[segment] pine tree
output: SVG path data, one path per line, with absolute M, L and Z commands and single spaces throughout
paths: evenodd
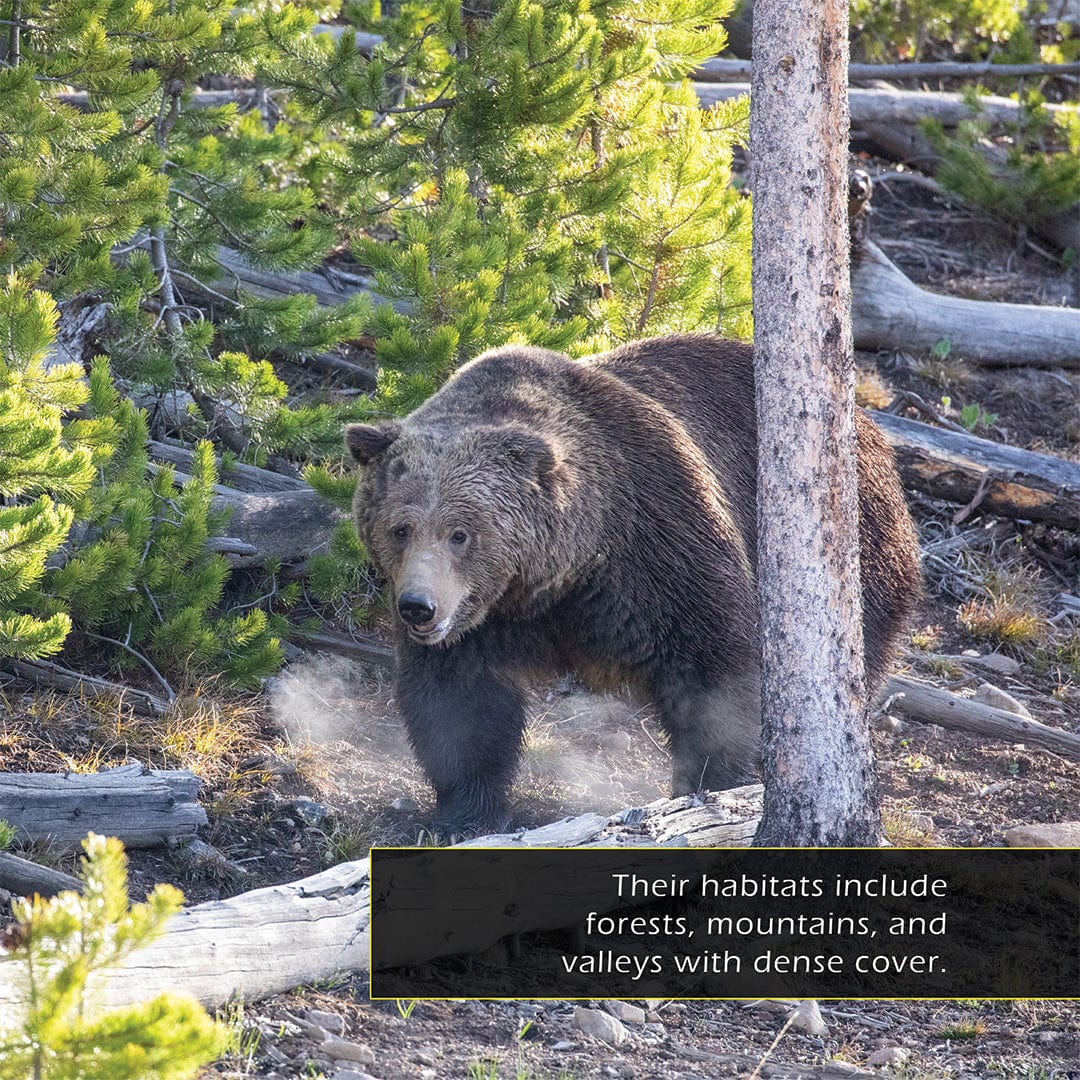
M 731 0 L 557 0 L 551 3 L 498 0 L 488 5 L 406 0 L 384 15 L 378 4 L 351 4 L 351 15 L 385 38 L 369 59 L 350 37 L 312 34 L 315 13 L 305 7 L 228 0 L 146 0 L 138 5 L 98 4 L 91 0 L 0 1 L 0 267 L 51 294 L 65 311 L 97 304 L 105 313 L 78 415 L 60 429 L 66 449 L 99 429 L 92 484 L 51 501 L 63 520 L 40 517 L 40 554 L 0 599 L 18 617 L 48 625 L 38 651 L 58 647 L 69 618 L 120 662 L 255 683 L 280 657 L 281 614 L 300 590 L 273 587 L 273 614 L 262 604 L 235 597 L 221 558 L 205 552 L 216 521 L 209 497 L 216 478 L 209 444 L 196 451 L 196 467 L 182 486 L 169 470 L 149 469 L 146 420 L 127 397 L 189 395 L 184 438 L 209 440 L 225 462 L 241 460 L 305 474 L 324 492 L 348 500 L 339 435 L 343 420 L 406 411 L 427 397 L 460 364 L 492 345 L 523 341 L 582 354 L 647 333 L 716 327 L 731 334 L 749 333 L 748 203 L 729 183 L 732 144 L 744 137 L 745 104 L 719 106 L 703 112 L 681 79 L 724 44 L 720 22 Z M 333 246 L 349 245 L 384 301 L 358 296 L 331 309 L 302 294 L 269 301 L 246 295 L 221 270 L 222 247 L 261 269 L 301 269 L 318 265 Z M 374 397 L 292 399 L 275 364 L 359 339 L 373 346 L 381 371 Z M 366 585 L 356 542 L 337 536 L 328 555 L 312 562 L 312 586 L 336 603 Z M 253 86 L 250 100 L 197 108 L 190 91 L 209 76 L 227 76 Z
M 224 523 L 209 511 L 216 476 L 210 447 L 199 448 L 192 477 L 180 487 L 170 470 L 149 471 L 146 417 L 117 392 L 114 382 L 190 392 L 201 413 L 196 431 L 215 436 L 235 451 L 266 458 L 263 432 L 280 431 L 297 445 L 325 436 L 331 420 L 316 409 L 291 412 L 282 405 L 285 389 L 266 363 L 224 347 L 258 329 L 260 347 L 273 338 L 297 349 L 325 347 L 357 331 L 361 301 L 332 314 L 317 313 L 309 296 L 275 304 L 233 299 L 222 333 L 190 301 L 213 291 L 194 275 L 212 266 L 218 243 L 230 244 L 259 265 L 292 267 L 317 261 L 332 239 L 303 187 L 266 184 L 283 136 L 265 129 L 259 111 L 188 108 L 187 91 L 206 72 L 253 73 L 276 33 L 308 33 L 312 18 L 293 9 L 245 11 L 230 4 L 171 0 L 129 5 L 21 0 L 0 6 L 4 36 L 0 69 L 0 266 L 19 275 L 0 315 L 8 344 L 0 374 L 0 463 L 8 506 L 0 514 L 0 655 L 41 656 L 59 650 L 72 624 L 119 659 L 196 675 L 220 674 L 248 686 L 280 664 L 283 619 L 257 607 L 219 613 L 229 567 L 205 549 L 207 537 Z M 57 309 L 52 297 L 75 313 L 85 304 L 108 305 L 103 339 L 112 356 L 95 360 L 87 379 L 77 365 L 46 368 L 40 363 L 55 336 Z M 278 593 L 279 608 L 293 598 L 288 590 Z
M 71 627 L 70 619 L 65 611 L 46 612 L 35 600 L 34 592 L 45 572 L 46 560 L 65 543 L 74 518 L 73 504 L 86 494 L 94 478 L 95 468 L 111 454 L 114 427 L 108 419 L 82 421 L 63 430 L 62 416 L 85 402 L 89 393 L 80 367 L 72 364 L 46 366 L 46 358 L 54 338 L 58 312 L 52 299 L 16 275 L 9 275 L 0 296 L 0 493 L 6 504 L 0 508 L 0 655 L 31 659 L 58 652 Z
M 942 185 L 1000 218 L 1022 227 L 1039 223 L 1080 203 L 1080 110 L 1057 116 L 1044 108 L 1045 98 L 1032 90 L 1021 95 L 1017 122 L 1005 133 L 1011 138 L 1009 147 L 998 160 L 987 154 L 991 125 L 980 115 L 978 93 L 969 94 L 972 116 L 949 134 L 940 123 L 927 121 L 923 126 L 943 158 L 936 173 Z
M 398 304 L 379 307 L 370 324 L 380 365 L 379 406 L 404 412 L 418 404 L 460 363 L 490 346 L 521 340 L 579 353 L 652 332 L 712 328 L 744 336 L 749 332 L 748 205 L 730 186 L 731 147 L 745 135 L 745 101 L 702 111 L 690 89 L 679 81 L 724 44 L 721 20 L 732 5 L 726 0 L 663 2 L 565 0 L 545 4 L 506 0 L 477 9 L 454 3 L 402 3 L 395 15 L 382 17 L 377 5 L 357 5 L 363 26 L 385 37 L 370 59 L 359 56 L 348 34 L 333 43 L 316 37 L 282 49 L 287 59 L 271 67 L 272 78 L 292 88 L 316 122 L 341 124 L 347 152 L 324 177 L 328 202 L 341 207 L 341 226 L 353 229 L 355 257 L 376 271 L 376 291 Z
M 504 0 L 481 6 L 407 1 L 387 15 L 375 3 L 350 5 L 351 16 L 384 39 L 369 59 L 359 54 L 351 37 L 305 39 L 284 48 L 266 76 L 291 89 L 313 125 L 334 124 L 343 145 L 325 153 L 327 168 L 312 178 L 326 204 L 339 207 L 339 227 L 352 234 L 355 259 L 376 271 L 375 289 L 391 303 L 378 306 L 368 321 L 380 370 L 373 411 L 404 414 L 419 405 L 455 368 L 488 347 L 521 342 L 582 354 L 653 333 L 710 329 L 745 338 L 750 333 L 749 204 L 731 185 L 732 147 L 746 138 L 747 102 L 726 103 L 703 111 L 685 79 L 700 62 L 724 48 L 723 18 L 733 6 L 729 0 L 564 0 L 548 3 Z M 304 474 L 320 492 L 342 498 L 341 470 L 329 462 Z M 319 581 L 334 595 L 350 573 L 331 558 L 319 566 Z
M 168 992 L 142 1005 L 92 1012 L 86 989 L 89 975 L 115 965 L 160 935 L 167 920 L 181 907 L 183 897 L 173 886 L 157 885 L 142 904 L 128 905 L 126 858 L 120 841 L 91 834 L 85 841 L 81 872 L 85 893 L 66 892 L 54 898 L 15 901 L 16 924 L 4 941 L 12 961 L 22 969 L 25 1008 L 17 1025 L 0 1018 L 0 1079 L 8 1080 L 133 1080 L 184 1080 L 224 1050 L 227 1035 L 193 998 Z

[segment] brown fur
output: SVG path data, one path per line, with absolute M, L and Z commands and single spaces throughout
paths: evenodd
M 729 786 L 752 778 L 759 754 L 759 651 L 754 574 L 756 547 L 756 436 L 750 347 L 705 335 L 664 337 L 635 343 L 580 363 L 544 350 L 508 346 L 469 363 L 405 422 L 350 426 L 346 441 L 362 467 L 355 508 L 359 533 L 399 597 L 423 596 L 438 612 L 415 630 L 399 627 L 399 697 L 413 747 L 437 791 L 440 814 L 461 824 L 492 825 L 503 819 L 524 731 L 522 682 L 528 674 L 573 669 L 596 686 L 630 685 L 653 701 L 672 740 L 674 793 Z M 919 591 L 917 544 L 888 446 L 870 419 L 857 414 L 865 645 L 868 684 L 879 691 L 893 648 Z

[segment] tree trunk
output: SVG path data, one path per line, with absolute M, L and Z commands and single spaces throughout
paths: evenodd
M 753 277 L 758 438 L 759 599 L 762 634 L 762 699 L 765 793 L 764 816 L 755 844 L 795 846 L 876 845 L 880 832 L 864 682 L 855 461 L 854 376 L 848 265 L 847 62 L 847 0 L 759 0 L 755 3 L 750 137 L 753 166 Z

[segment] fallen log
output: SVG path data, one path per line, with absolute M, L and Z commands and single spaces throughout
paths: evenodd
M 393 668 L 394 658 L 393 650 L 387 645 L 375 640 L 359 640 L 347 634 L 336 631 L 320 631 L 304 635 L 304 641 L 307 651 L 323 651 L 333 653 L 384 669 Z
M 369 391 L 375 389 L 377 381 L 377 374 L 376 370 L 328 353 L 321 353 L 302 359 L 301 364 L 314 370 L 344 378 L 353 386 Z
M 149 770 L 136 762 L 94 774 L 0 773 L 0 817 L 15 828 L 18 839 L 43 840 L 73 848 L 90 832 L 119 837 L 128 848 L 152 847 L 195 836 L 198 828 L 207 823 L 206 811 L 195 801 L 202 781 L 187 770 Z
M 309 878 L 187 908 L 172 919 L 161 939 L 130 957 L 122 968 L 93 977 L 90 986 L 98 1005 L 107 1007 L 145 1001 L 166 990 L 189 992 L 210 1007 L 238 997 L 251 1002 L 301 985 L 368 968 L 368 921 L 371 908 L 367 859 L 342 864 Z M 668 843 L 685 834 L 687 846 L 746 845 L 754 833 L 761 810 L 761 787 L 755 785 L 703 797 L 663 800 L 607 818 L 592 813 L 509 837 L 512 846 L 549 846 L 554 837 L 568 842 L 568 846 L 602 846 Z M 0 959 L 0 1015 L 12 1015 L 19 1002 L 12 961 Z M 477 838 L 473 843 L 496 847 L 508 840 L 502 837 Z
M 242 463 L 233 463 L 223 474 L 220 455 L 215 457 L 222 486 L 244 493 L 256 493 L 309 490 L 309 485 L 300 479 Z M 148 451 L 154 460 L 174 465 L 185 473 L 190 473 L 194 455 L 191 449 L 178 441 L 168 440 L 151 440 L 148 444 Z
M 953 127 L 976 114 L 964 95 L 940 91 L 914 91 L 880 87 L 868 88 L 851 87 L 848 92 L 852 126 L 862 127 L 869 124 L 914 123 L 923 119 L 932 119 L 947 127 Z M 749 71 L 749 61 L 713 60 L 702 66 L 706 81 L 698 80 L 693 84 L 703 107 L 750 93 L 749 82 L 719 81 L 717 77 L 738 72 L 745 78 Z M 195 108 L 210 108 L 235 103 L 242 107 L 254 107 L 259 99 L 256 87 L 226 90 L 196 90 L 189 95 L 188 105 Z M 979 98 L 979 115 L 997 125 L 1016 124 L 1020 115 L 1020 105 L 1010 98 L 988 95 Z M 56 94 L 56 100 L 75 108 L 86 108 L 88 100 L 85 92 Z M 1066 106 L 1051 103 L 1043 106 L 1048 112 L 1066 114 Z
M 886 348 L 929 350 L 943 338 L 951 341 L 956 351 L 968 359 L 991 365 L 1035 365 L 1080 368 L 1080 309 L 977 301 L 932 293 L 912 283 L 873 242 L 865 241 L 860 245 L 852 268 L 853 326 L 856 347 L 871 349 Z M 291 280 L 297 275 L 259 273 L 258 278 L 266 294 L 282 295 L 306 285 Z M 350 273 L 348 287 L 339 292 L 320 287 L 320 302 L 336 303 L 355 292 L 365 291 L 364 278 Z
M 0 852 L 0 888 L 20 897 L 29 897 L 37 894 L 45 897 L 52 896 L 64 891 L 83 891 L 83 883 L 75 877 L 6 852 Z
M 997 77 L 1020 78 L 1035 76 L 1047 76 L 1051 77 L 1080 74 L 1080 62 L 1052 63 L 1008 63 L 945 61 L 931 62 L 867 63 L 851 62 L 847 73 L 851 82 L 928 79 Z M 745 81 L 751 78 L 752 60 L 715 58 L 703 62 L 693 75 L 695 81 L 708 82 Z
M 977 115 L 964 95 L 937 91 L 910 91 L 887 88 L 850 88 L 849 93 L 850 121 L 852 126 L 863 127 L 874 124 L 916 123 L 923 120 L 934 120 L 947 127 L 953 127 Z M 1020 104 L 1013 99 L 995 96 L 979 97 L 978 116 L 995 124 L 1005 125 L 1016 122 L 1020 115 Z M 750 83 L 721 83 L 695 82 L 694 87 L 703 108 L 750 93 Z M 1046 105 L 1048 111 L 1065 115 L 1068 109 L 1059 105 Z
M 255 267 L 238 252 L 228 247 L 218 246 L 218 260 L 226 275 L 224 279 L 215 283 L 214 288 L 224 294 L 238 295 L 244 292 L 264 299 L 279 299 L 293 296 L 299 293 L 310 293 L 322 306 L 334 306 L 359 293 L 370 295 L 376 303 L 385 304 L 391 302 L 374 291 L 372 277 L 328 266 L 309 271 L 267 271 Z M 395 308 L 406 309 L 408 305 L 394 304 Z
M 977 301 L 929 292 L 910 281 L 874 243 L 865 240 L 857 249 L 852 267 L 852 316 L 855 347 L 866 349 L 904 349 L 910 351 L 928 351 L 943 338 L 950 341 L 957 356 L 989 365 L 1020 365 L 1055 366 L 1080 369 L 1080 309 Z
M 64 364 L 73 363 L 82 367 L 85 353 L 96 349 L 97 337 L 111 309 L 111 305 L 101 302 L 87 302 L 74 299 L 58 304 L 59 317 L 57 322 L 55 338 L 48 350 L 43 362 L 46 369 Z
M 227 535 L 214 538 L 214 548 L 224 553 L 233 568 L 264 566 L 269 559 L 291 564 L 303 562 L 312 555 L 327 550 L 333 529 L 346 517 L 305 484 L 300 490 L 255 494 L 233 493 L 216 495 L 213 502 L 214 510 L 230 509 L 231 515 L 224 530 Z
M 1038 521 L 1070 530 L 1080 530 L 1080 463 L 1003 444 L 896 416 L 890 413 L 874 410 L 870 413 L 894 450 L 904 487 L 937 498 L 1012 519 Z
M 144 691 L 65 668 L 51 661 L 45 660 L 24 661 L 6 657 L 0 663 L 0 670 L 6 670 L 20 679 L 40 687 L 52 688 L 95 696 L 110 696 L 129 703 L 137 709 L 156 715 L 163 715 L 169 708 L 169 702 L 162 698 Z
M 1080 736 L 970 699 L 963 698 L 925 683 L 905 677 L 895 676 L 887 679 L 885 696 L 900 695 L 891 707 L 918 721 L 971 732 L 1011 744 L 1022 743 L 1048 750 L 1074 760 L 1080 760 Z

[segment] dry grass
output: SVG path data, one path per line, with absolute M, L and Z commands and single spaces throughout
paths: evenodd
M 883 811 L 882 820 L 885 837 L 896 848 L 915 848 L 934 847 L 938 845 L 938 840 L 932 827 L 927 828 L 922 820 L 926 815 L 917 815 L 909 809 L 891 808 Z
M 974 378 L 974 374 L 968 365 L 952 355 L 943 357 L 931 356 L 919 362 L 913 369 L 917 375 L 928 382 L 947 391 L 959 389 L 970 385 Z
M 856 373 L 855 401 L 858 405 L 867 408 L 884 409 L 893 401 L 894 392 L 885 381 L 876 369 L 860 369 Z
M 937 1037 L 951 1041 L 974 1041 L 981 1037 L 986 1031 L 986 1024 L 981 1020 L 961 1021 L 945 1025 L 937 1031 Z
M 978 640 L 987 640 L 999 645 L 1016 647 L 1035 645 L 1042 641 L 1046 625 L 1043 617 L 1026 605 L 1004 596 L 991 594 L 987 599 L 973 598 L 962 604 L 957 613 L 958 623 Z

